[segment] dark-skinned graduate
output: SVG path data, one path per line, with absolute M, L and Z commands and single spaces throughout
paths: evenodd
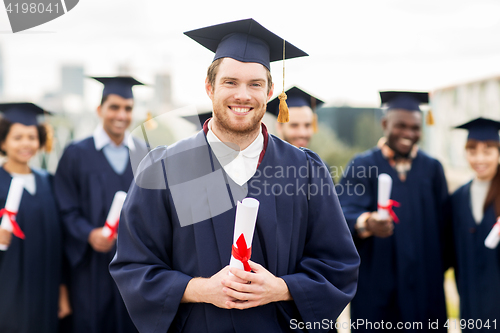
M 52 176 L 44 170 L 30 167 L 29 163 L 41 149 L 50 150 L 51 141 L 48 128 L 42 121 L 44 110 L 33 103 L 1 103 L 0 108 L 2 114 L 0 120 L 0 154 L 6 158 L 0 170 L 0 203 L 3 227 L 5 218 L 9 220 L 10 228 L 0 228 L 0 244 L 2 248 L 0 252 L 0 333 L 29 333 L 34 332 L 49 333 L 58 332 L 58 320 L 69 315 L 71 311 L 66 283 L 63 277 L 62 234 L 61 226 L 53 189 Z M 17 211 L 13 211 L 12 202 L 14 192 L 20 193 L 20 201 Z M 19 183 L 20 189 L 14 183 L 13 178 Z
M 270 74 L 270 62 L 283 59 L 284 44 L 286 59 L 304 56 L 304 52 L 274 34 L 252 19 L 245 19 L 186 32 L 189 37 L 216 53 L 208 72 L 204 86 L 213 106 L 213 117 L 204 123 L 203 130 L 168 147 L 159 147 L 151 151 L 139 166 L 138 175 L 129 192 L 122 211 L 116 255 L 110 266 L 110 270 L 122 294 L 133 321 L 141 332 L 322 332 L 335 328 L 335 320 L 355 294 L 359 258 L 343 215 L 329 174 L 318 156 L 309 150 L 297 148 L 268 133 L 266 126 L 261 121 L 274 88 Z M 258 200 L 259 204 L 252 244 L 233 246 L 237 202 L 247 197 Z M 238 256 L 245 270 L 227 266 L 232 255 Z M 283 93 L 282 121 L 286 121 L 286 97 Z
M 361 258 L 358 291 L 351 304 L 351 316 L 353 321 L 364 320 L 366 324 L 358 325 L 352 329 L 362 332 L 375 332 L 383 320 L 383 328 L 406 332 L 415 332 L 428 329 L 429 323 L 437 323 L 437 331 L 444 331 L 447 318 L 443 284 L 445 270 L 450 264 L 449 250 L 450 239 L 449 196 L 442 164 L 418 148 L 417 144 L 421 136 L 424 115 L 419 104 L 428 104 L 428 92 L 380 91 L 382 105 L 386 107 L 382 123 L 384 135 L 377 146 L 354 157 L 347 166 L 340 183 L 339 198 L 347 221 Z M 396 202 L 384 208 L 390 210 L 389 218 L 383 220 L 378 214 L 378 178 L 379 174 L 388 174 L 392 179 L 392 191 L 390 199 Z
M 485 118 L 477 118 L 455 128 L 468 130 L 468 136 L 465 145 L 466 159 L 474 173 L 474 178 L 462 186 L 452 195 L 453 223 L 453 228 L 456 258 L 455 273 L 460 300 L 460 327 L 463 332 L 491 332 L 497 330 L 500 326 L 500 289 L 497 285 L 500 281 L 500 247 L 497 242 L 500 237 L 500 139 L 499 134 L 500 122 Z M 485 241 L 488 237 L 492 238 L 493 242 Z
M 64 248 L 70 264 L 70 297 L 73 310 L 72 321 L 73 332 L 98 333 L 118 333 L 137 332 L 130 318 L 117 288 L 109 273 L 108 266 L 115 253 L 116 232 L 108 236 L 102 233 L 115 193 L 119 191 L 127 192 L 134 177 L 130 154 L 146 155 L 146 145 L 138 139 L 132 137 L 127 130 L 131 123 L 134 104 L 132 87 L 141 83 L 131 77 L 97 77 L 96 80 L 104 84 L 101 102 L 97 109 L 100 122 L 92 136 L 71 143 L 66 147 L 58 165 L 55 177 L 55 186 L 56 196 L 60 209 L 65 235 Z

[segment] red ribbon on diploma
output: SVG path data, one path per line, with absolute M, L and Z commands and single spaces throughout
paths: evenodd
M 388 202 L 389 203 L 385 206 L 378 204 L 378 208 L 388 210 L 388 211 L 390 215 L 393 219 L 395 223 L 399 223 L 399 220 L 397 216 L 393 210 L 393 207 L 400 207 L 400 203 L 396 201 L 389 199 Z
M 0 216 L 2 216 L 7 215 L 11 223 L 12 227 L 12 231 L 15 236 L 21 239 L 25 239 L 25 235 L 15 220 L 17 213 L 12 212 L 4 208 L 0 210 Z
M 118 219 L 114 227 L 109 224 L 107 220 L 105 223 L 105 227 L 106 226 L 111 230 L 111 234 L 108 237 L 108 239 L 112 239 L 117 234 L 118 230 L 119 223 L 119 219 Z
M 235 259 L 241 261 L 243 264 L 245 272 L 246 271 L 251 271 L 250 265 L 248 263 L 249 258 L 250 260 L 251 254 L 251 247 L 247 248 L 247 246 L 243 233 L 239 236 L 239 237 L 236 243 L 237 247 L 236 248 L 233 244 L 232 247 L 232 254 Z

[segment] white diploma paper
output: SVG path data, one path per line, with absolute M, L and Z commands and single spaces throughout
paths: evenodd
M 378 176 L 378 206 L 387 206 L 391 195 L 392 185 L 392 178 L 387 174 L 383 173 Z M 384 220 L 389 218 L 389 209 L 378 208 L 378 213 L 380 220 Z
M 16 213 L 18 212 L 19 207 L 24 188 L 24 180 L 17 177 L 13 177 L 10 185 L 6 200 L 5 209 L 11 212 Z M 0 227 L 1 228 L 12 232 L 12 226 L 9 218 L 7 215 L 3 215 Z M 0 244 L 0 250 L 5 252 L 8 248 L 8 245 Z
M 127 193 L 123 191 L 119 191 L 115 193 L 106 221 L 113 229 L 118 224 L 120 215 Z M 107 226 L 109 225 L 105 225 L 102 230 L 102 235 L 105 237 L 110 237 L 113 231 Z
M 246 198 L 241 201 L 237 203 L 235 223 L 233 242 L 233 245 L 236 246 L 236 243 L 241 234 L 243 234 L 247 245 L 247 247 L 251 247 L 253 239 L 254 232 L 259 206 L 259 201 L 253 198 Z M 231 254 L 230 265 L 231 267 L 235 267 L 243 270 L 244 268 L 243 263 L 234 258 Z
M 484 243 L 486 247 L 491 249 L 495 249 L 500 241 L 500 216 L 497 220 L 497 222 L 493 227 L 486 239 Z

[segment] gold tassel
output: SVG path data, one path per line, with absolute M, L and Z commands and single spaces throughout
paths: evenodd
M 428 112 L 427 111 L 426 119 L 426 123 L 429 127 L 430 126 L 434 125 L 434 118 L 433 116 L 432 111 L 430 108 Z
M 285 123 L 289 121 L 289 112 L 288 107 L 286 102 L 287 96 L 284 91 L 278 97 L 280 101 L 279 105 L 279 109 L 278 122 L 283 123 Z
M 278 97 L 280 101 L 279 106 L 279 112 L 277 121 L 281 123 L 287 123 L 289 120 L 289 112 L 288 107 L 286 102 L 287 96 L 285 92 L 285 41 L 283 38 L 283 90 L 281 94 Z
M 158 124 L 154 119 L 151 112 L 149 111 L 148 110 L 147 117 L 147 118 L 145 122 L 145 125 L 148 130 L 153 130 L 157 128 L 158 126 Z
M 46 153 L 50 153 L 52 151 L 54 142 L 54 132 L 53 128 L 50 124 L 46 123 L 42 125 L 45 127 L 46 131 L 46 142 L 44 148 L 44 149 Z
M 318 132 L 318 118 L 316 113 L 313 114 L 313 119 L 312 124 L 313 132 L 316 133 Z

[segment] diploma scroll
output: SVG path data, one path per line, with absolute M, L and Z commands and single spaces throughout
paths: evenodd
M 500 216 L 497 220 L 496 224 L 495 224 L 485 240 L 484 244 L 487 248 L 491 249 L 495 249 L 500 241 Z
M 399 203 L 395 201 L 390 199 L 392 188 L 392 179 L 389 174 L 381 173 L 378 178 L 378 214 L 380 219 L 383 220 L 389 219 L 389 214 L 397 224 L 399 220 L 393 210 L 393 206 L 399 207 Z
M 115 193 L 112 204 L 107 217 L 106 222 L 102 230 L 102 235 L 105 237 L 112 238 L 116 235 L 118 227 L 120 214 L 126 197 L 127 193 L 123 191 L 119 191 Z
M 380 219 L 385 220 L 389 218 L 389 210 L 381 207 L 387 206 L 390 199 L 391 192 L 392 188 L 392 178 L 387 174 L 384 173 L 379 175 L 378 180 L 378 214 Z
M 17 177 L 13 177 L 11 182 L 7 196 L 6 201 L 5 207 L 1 211 L 3 216 L 1 221 L 0 228 L 13 232 L 15 236 L 24 239 L 24 235 L 23 233 L 15 221 L 15 217 L 18 211 L 24 188 L 24 180 Z M 4 244 L 0 244 L 0 250 L 5 252 L 8 248 L 8 246 Z
M 244 269 L 250 272 L 250 268 L 248 264 L 251 254 L 251 246 L 253 239 L 254 232 L 259 206 L 259 201 L 253 198 L 246 198 L 237 203 L 232 253 L 229 266 Z

